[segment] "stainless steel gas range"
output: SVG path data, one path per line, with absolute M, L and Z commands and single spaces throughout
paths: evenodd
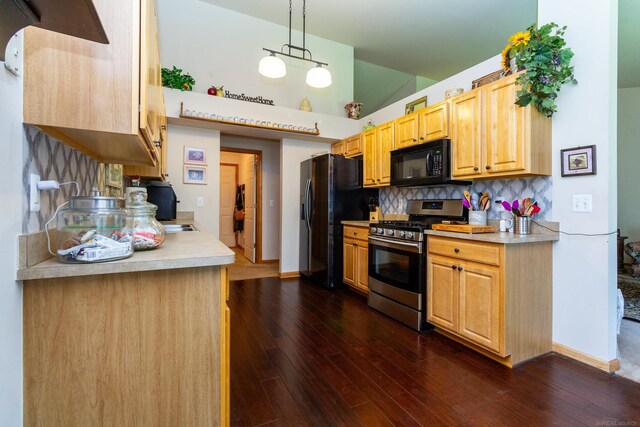
M 368 305 L 418 331 L 426 330 L 426 242 L 424 230 L 431 228 L 432 224 L 448 221 L 466 221 L 468 213 L 459 199 L 430 199 L 426 200 L 409 200 L 407 205 L 408 221 L 383 221 L 369 225 L 369 256 L 368 260 L 369 284 Z

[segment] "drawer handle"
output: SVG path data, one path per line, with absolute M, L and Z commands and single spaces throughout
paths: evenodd
M 416 142 L 418 141 L 414 138 L 412 138 L 413 143 L 414 142 Z
M 463 269 L 463 267 L 461 266 L 459 266 L 457 267 L 458 271 L 462 271 Z
M 486 170 L 490 170 L 492 168 L 488 165 L 484 168 L 486 168 Z
M 460 251 L 460 249 L 458 248 L 454 248 L 454 252 L 457 253 L 461 252 Z
M 474 171 L 478 171 L 480 169 L 478 167 L 474 167 Z
M 455 265 L 453 265 L 451 266 L 453 270 L 456 270 L 457 266 Z

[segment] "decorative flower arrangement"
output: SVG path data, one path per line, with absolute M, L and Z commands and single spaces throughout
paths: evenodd
M 570 48 L 566 47 L 566 42 L 563 37 L 567 27 L 560 27 L 555 23 L 551 22 L 538 28 L 535 24 L 531 25 L 525 33 L 517 33 L 510 37 L 509 42 L 502 53 L 502 64 L 504 69 L 514 57 L 518 69 L 526 69 L 526 71 L 517 77 L 517 82 L 520 87 L 516 95 L 516 104 L 523 107 L 532 104 L 547 117 L 551 117 L 558 110 L 555 101 L 562 85 L 566 83 L 578 84 L 574 74 L 574 67 L 569 64 L 574 54 Z
M 172 69 L 163 68 L 161 69 L 162 79 L 162 86 L 175 89 L 179 89 L 183 91 L 191 91 L 195 81 L 192 76 L 187 73 L 182 74 L 182 69 L 178 69 L 174 65 Z

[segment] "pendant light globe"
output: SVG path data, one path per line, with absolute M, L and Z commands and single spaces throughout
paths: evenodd
M 310 86 L 316 88 L 326 88 L 332 84 L 332 78 L 331 74 L 327 68 L 323 68 L 321 64 L 317 64 L 317 66 L 309 70 L 306 77 L 306 83 Z
M 274 51 L 270 55 L 266 56 L 260 60 L 259 65 L 259 73 L 264 76 L 270 78 L 280 78 L 286 76 L 286 66 L 283 60 L 275 56 Z

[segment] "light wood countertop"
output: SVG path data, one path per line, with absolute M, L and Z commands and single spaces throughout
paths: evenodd
M 360 227 L 369 227 L 371 221 L 367 220 L 344 220 L 340 222 L 343 225 L 353 226 Z
M 505 244 L 521 244 L 554 241 L 559 240 L 559 236 L 557 233 L 553 234 L 531 233 L 533 234 L 524 235 L 507 232 L 483 233 L 476 234 L 445 231 L 425 230 L 425 234 L 428 236 L 440 236 L 474 241 L 494 243 Z
M 17 270 L 17 280 L 28 280 L 95 275 L 104 274 L 174 269 L 213 266 L 232 264 L 235 260 L 235 253 L 210 233 L 199 231 L 177 233 L 168 233 L 162 246 L 152 250 L 135 252 L 131 257 L 121 260 L 98 263 L 78 264 L 66 264 L 58 262 L 56 258 L 52 257 L 29 267 L 21 263 L 22 267 Z

